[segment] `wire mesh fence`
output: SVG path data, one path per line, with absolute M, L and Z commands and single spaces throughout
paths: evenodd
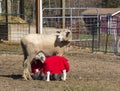
M 99 15 L 97 11 L 97 9 L 93 8 L 88 8 L 95 11 L 96 11 L 96 15 L 95 16 L 89 15 L 83 15 L 82 12 L 88 9 L 86 8 L 65 8 L 66 13 L 65 13 L 63 17 L 60 13 L 55 14 L 51 16 L 47 16 L 50 12 L 46 12 L 48 11 L 52 11 L 52 9 L 55 13 L 55 11 L 60 12 L 61 12 L 62 8 L 46 8 L 43 10 L 43 14 L 46 15 L 43 17 L 44 27 L 53 27 L 59 29 L 63 28 L 64 27 L 62 26 L 66 26 L 64 28 L 70 29 L 71 30 L 73 35 L 73 39 L 71 43 L 72 44 L 76 46 L 83 47 L 87 47 L 92 48 L 93 44 L 93 40 L 95 40 L 96 45 L 94 46 L 97 46 L 99 41 L 98 39 L 99 37 L 99 32 L 98 28 L 99 24 Z M 63 22 L 63 18 L 64 20 L 66 22 Z M 45 13 L 49 13 L 47 14 Z
M 100 33 L 101 31 L 100 36 L 100 50 L 101 50 L 105 52 L 110 52 L 117 53 L 117 43 L 119 38 L 120 26 L 119 28 L 120 22 L 120 21 L 119 17 L 115 16 L 110 16 L 109 14 L 107 15 L 101 15 L 100 26 Z
M 80 47 L 88 47 L 92 49 L 92 51 L 102 51 L 106 53 L 107 52 L 112 52 L 116 53 L 117 51 L 117 43 L 119 36 L 119 30 L 120 32 L 119 23 L 120 25 L 119 17 L 115 16 L 111 16 L 110 14 L 105 15 L 99 14 L 98 10 L 94 8 L 66 8 L 65 11 L 66 11 L 65 16 L 65 21 L 64 26 L 72 31 L 73 35 L 73 37 L 72 44 L 76 46 L 76 45 Z M 56 15 L 48 16 L 44 16 L 43 19 L 44 23 L 44 27 L 50 27 L 59 28 L 57 29 L 63 28 L 63 20 L 64 16 L 54 14 Z M 49 14 L 45 14 L 47 10 L 53 11 L 52 10 L 55 12 L 55 11 L 60 12 L 61 10 L 61 8 L 45 8 L 42 14 L 49 15 L 50 12 L 47 12 Z M 96 13 L 95 15 L 91 14 L 93 15 L 82 13 L 85 11 L 93 12 L 93 9 Z
M 97 9 L 95 8 L 65 8 L 66 13 L 65 11 L 64 17 L 63 15 L 61 15 L 62 8 L 44 8 L 43 11 L 43 27 L 49 29 L 49 28 L 52 30 L 51 28 L 58 30 L 64 29 L 63 28 L 63 27 L 71 30 L 73 34 L 73 39 L 71 43 L 71 45 L 78 46 L 84 48 L 90 48 L 92 52 L 95 51 L 102 51 L 106 53 L 107 52 L 112 52 L 116 53 L 117 51 L 117 40 L 118 42 L 120 27 L 119 29 L 120 21 L 119 17 L 115 16 L 105 15 L 100 15 Z M 0 26 L 0 37 L 1 43 L 0 43 L 1 45 L 4 40 L 11 41 L 12 41 L 10 44 L 17 42 L 25 35 L 30 33 L 32 31 L 36 31 L 34 27 L 34 29 L 30 27 L 30 23 L 20 18 L 19 15 L 9 15 L 8 19 L 8 22 L 6 22 L 7 20 L 5 17 L 7 15 L 3 15 L 2 17 L 1 15 Z M 93 15 L 90 15 L 83 13 L 88 10 L 91 11 L 95 10 L 93 11 L 97 14 Z M 7 46 L 2 49 L 1 50 L 1 51 L 6 50 L 11 51 L 15 51 L 14 48 L 12 49 Z M 55 11 L 52 14 L 51 12 Z M 54 13 L 56 12 L 58 12 L 59 13 Z M 17 52 L 18 48 L 16 51 Z M 63 22 L 64 21 L 66 22 Z
M 0 52 L 20 52 L 21 48 L 20 47 L 20 39 L 24 36 L 30 33 L 30 23 L 29 23 L 25 20 L 19 17 L 21 16 L 18 14 L 1 14 L 0 17 Z
M 67 75 L 67 79 L 65 82 L 57 81 L 51 81 L 49 85 L 46 81 L 30 81 L 28 84 L 28 81 L 24 81 L 24 85 L 22 80 L 21 82 L 22 72 L 22 68 L 23 56 L 21 55 L 15 55 L 18 54 L 22 54 L 22 50 L 19 41 L 24 35 L 31 33 L 31 31 L 36 31 L 35 28 L 31 27 L 28 22 L 17 22 L 18 19 L 19 21 L 19 17 L 15 17 L 10 16 L 10 20 L 14 19 L 15 18 L 15 22 L 3 22 L 1 17 L 0 26 L 0 54 L 7 53 L 12 53 L 12 55 L 0 55 L 1 64 L 0 66 L 1 70 L 0 79 L 2 79 L 0 85 L 1 89 L 8 90 L 10 88 L 14 90 L 28 90 L 28 87 L 29 88 L 34 91 L 34 90 L 49 91 L 59 91 L 63 90 L 70 91 L 98 91 L 96 90 L 104 91 L 108 90 L 109 91 L 119 91 L 119 87 L 118 85 L 120 81 L 119 80 L 120 74 L 119 76 L 120 70 L 118 69 L 119 67 L 119 58 L 113 55 L 107 55 L 94 53 L 90 53 L 96 51 L 108 52 L 112 52 L 116 53 L 116 49 L 117 42 L 119 39 L 119 33 L 120 29 L 119 27 L 120 22 L 119 17 L 115 17 L 107 15 L 100 15 L 97 9 L 95 8 L 66 8 L 65 11 L 66 9 L 65 17 L 61 14 L 62 8 L 44 8 L 43 11 L 43 24 L 44 28 L 48 29 L 57 30 L 61 30 L 63 27 L 71 30 L 73 34 L 73 39 L 71 43 L 72 47 L 73 48 L 69 49 L 68 54 L 65 54 L 65 57 L 69 59 L 70 67 L 70 73 L 69 71 Z M 87 15 L 82 12 L 88 10 L 93 10 L 97 13 L 94 15 Z M 81 48 L 86 48 L 90 49 L 90 51 L 85 50 L 81 50 Z M 63 19 L 65 20 L 65 24 L 63 23 Z M 18 79 L 15 81 L 11 81 L 15 79 Z M 74 0 L 77 1 L 81 1 L 79 0 Z M 71 0 L 67 0 L 65 1 L 69 1 Z M 43 0 L 46 1 L 48 0 Z M 85 0 L 80 0 L 83 1 Z M 45 31 L 47 30 L 42 30 Z M 75 51 L 74 53 L 72 52 Z

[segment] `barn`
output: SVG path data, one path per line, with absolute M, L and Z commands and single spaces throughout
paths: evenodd
M 111 35 L 114 31 L 115 32 L 119 34 L 120 34 L 120 8 L 97 8 L 96 10 L 92 9 L 88 9 L 82 12 L 81 14 L 84 16 L 96 16 L 96 18 L 91 17 L 90 19 L 89 17 L 89 20 L 84 19 L 86 23 L 90 24 L 89 23 L 89 21 L 93 21 L 93 26 L 95 22 L 97 24 L 98 22 L 98 28 L 100 29 L 100 33 L 105 33 L 109 32 Z

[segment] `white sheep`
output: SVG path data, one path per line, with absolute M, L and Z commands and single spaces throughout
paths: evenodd
M 23 68 L 24 66 L 23 73 L 23 78 L 26 80 L 31 80 L 32 78 L 30 72 L 31 74 L 31 66 L 30 66 L 32 61 L 37 53 L 40 51 L 43 51 L 46 55 L 47 56 L 60 55 L 61 57 L 64 53 L 68 44 L 69 44 L 72 39 L 72 35 L 71 31 L 66 29 L 65 31 L 61 32 L 58 33 L 54 35 L 52 34 L 53 35 L 39 34 L 31 34 L 27 35 L 21 39 L 21 44 L 23 51 L 24 55 Z

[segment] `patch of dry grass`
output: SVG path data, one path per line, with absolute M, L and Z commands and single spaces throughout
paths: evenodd
M 7 53 L 10 52 L 8 53 L 12 52 L 17 53 L 19 53 L 17 54 L 22 53 L 22 49 L 20 43 L 16 42 L 6 41 L 1 41 L 0 46 L 0 52 L 4 53 L 5 52 Z
M 88 50 L 90 49 L 75 48 L 75 46 L 72 50 L 72 48 L 68 50 L 68 53 L 64 55 L 69 61 L 70 65 L 70 70 L 68 73 L 67 77 L 67 81 L 53 81 L 49 82 L 37 80 L 29 81 L 25 81 L 22 79 L 21 78 L 23 68 L 22 67 L 23 55 L 13 54 L 0 54 L 0 87 L 2 91 L 10 91 L 8 90 L 17 91 L 29 91 L 27 90 L 33 91 L 37 90 L 38 91 L 120 91 L 120 57 L 113 54 L 106 54 L 99 52 L 92 53 Z

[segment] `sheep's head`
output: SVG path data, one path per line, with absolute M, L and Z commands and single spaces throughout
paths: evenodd
M 70 30 L 67 29 L 64 31 L 59 32 L 58 37 L 59 40 L 62 41 L 66 41 L 70 42 L 72 39 L 72 34 Z

